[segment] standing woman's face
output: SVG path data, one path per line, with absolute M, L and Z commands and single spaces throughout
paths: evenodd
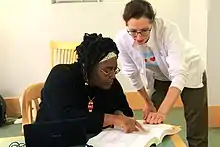
M 92 80 L 94 85 L 100 88 L 105 89 L 109 89 L 113 83 L 113 82 L 115 78 L 115 73 L 116 75 L 119 71 L 118 67 L 117 66 L 117 58 L 115 57 L 113 58 L 112 58 L 103 62 L 99 63 L 96 68 L 93 74 L 92 78 L 93 78 Z
M 147 42 L 150 36 L 151 28 L 152 28 L 152 24 L 151 20 L 145 17 L 142 17 L 138 19 L 132 18 L 126 23 L 128 28 L 128 32 L 133 38 L 136 44 L 141 45 Z

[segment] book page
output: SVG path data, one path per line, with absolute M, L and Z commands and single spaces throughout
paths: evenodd
M 92 145 L 96 147 L 114 147 L 112 146 L 119 147 L 143 147 L 149 142 L 153 139 L 153 136 L 149 134 L 145 133 L 136 132 L 130 133 L 125 133 L 122 131 L 118 129 L 106 129 L 96 136 L 90 139 L 88 142 L 89 145 Z
M 146 132 L 142 132 L 142 131 L 130 133 L 125 133 L 119 129 L 115 128 L 109 128 L 104 130 L 96 136 L 90 139 L 88 142 L 89 145 L 92 145 L 96 147 L 114 147 L 112 146 L 119 147 L 142 147 L 149 146 L 154 143 L 157 145 L 160 143 L 165 135 L 169 135 L 178 133 L 180 130 L 181 129 L 174 131 L 174 126 L 165 124 L 149 125 L 151 124 L 144 124 L 143 121 L 139 120 L 137 121 L 145 128 Z
M 180 127 L 166 124 L 157 124 L 153 125 L 149 124 L 144 124 L 142 120 L 138 120 L 138 121 L 146 130 L 150 132 L 150 134 L 157 138 L 158 140 L 159 141 L 154 143 L 158 144 L 161 143 L 163 138 L 167 135 L 172 135 L 176 134 L 181 131 L 181 128 Z

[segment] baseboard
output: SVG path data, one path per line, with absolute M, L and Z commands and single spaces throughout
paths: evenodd
M 21 115 L 21 110 L 19 101 L 19 97 L 5 97 L 4 100 L 5 98 L 6 106 L 7 108 L 6 113 L 8 117 L 17 117 Z
M 208 108 L 209 114 L 208 112 L 209 116 L 209 127 L 217 128 L 220 127 L 220 106 L 209 106 Z
M 21 112 L 20 106 L 19 103 L 19 97 L 9 97 L 5 98 L 5 99 L 7 107 L 7 116 L 12 117 L 16 117 L 20 116 Z M 144 105 L 144 101 L 142 97 L 136 92 L 127 92 L 126 95 L 128 102 L 130 106 L 133 110 L 140 110 L 142 109 Z M 220 106 L 210 106 L 208 107 L 209 111 L 209 127 L 220 127 Z M 180 107 L 179 108 L 183 107 L 183 105 L 180 97 L 175 104 L 174 107 L 176 108 Z

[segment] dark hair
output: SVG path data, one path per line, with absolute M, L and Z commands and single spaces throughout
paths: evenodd
M 79 46 L 76 47 L 76 51 L 78 56 L 78 64 L 79 62 L 82 66 L 83 74 L 86 81 L 88 81 L 90 77 L 89 73 L 93 72 L 92 71 L 99 62 L 100 61 L 109 53 L 112 52 L 116 53 L 118 55 L 119 52 L 115 42 L 110 38 L 102 37 L 102 35 L 101 34 L 97 35 L 96 33 L 90 34 L 86 33 L 82 42 Z
M 142 17 L 145 17 L 149 19 L 153 22 L 155 19 L 156 14 L 153 9 L 152 5 L 147 1 L 143 0 L 133 0 L 129 2 L 128 2 L 125 7 L 123 15 L 123 18 L 126 23 L 132 18 L 138 19 Z

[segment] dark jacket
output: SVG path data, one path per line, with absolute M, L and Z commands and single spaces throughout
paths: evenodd
M 99 133 L 102 129 L 104 118 L 104 113 L 113 114 L 115 110 L 120 110 L 127 116 L 133 117 L 133 112 L 129 106 L 122 88 L 120 84 L 117 79 L 115 79 L 110 89 L 106 90 L 101 89 L 97 87 L 90 87 L 86 85 L 82 73 L 81 67 L 79 63 L 72 64 L 63 64 L 55 66 L 51 71 L 48 77 L 42 90 L 42 101 L 40 105 L 40 109 L 37 115 L 36 122 L 40 122 L 61 120 L 74 118 L 85 117 L 87 118 L 87 133 Z M 93 112 L 88 112 L 88 104 L 89 100 L 88 96 L 92 99 L 94 97 L 96 98 L 93 100 L 94 106 Z

